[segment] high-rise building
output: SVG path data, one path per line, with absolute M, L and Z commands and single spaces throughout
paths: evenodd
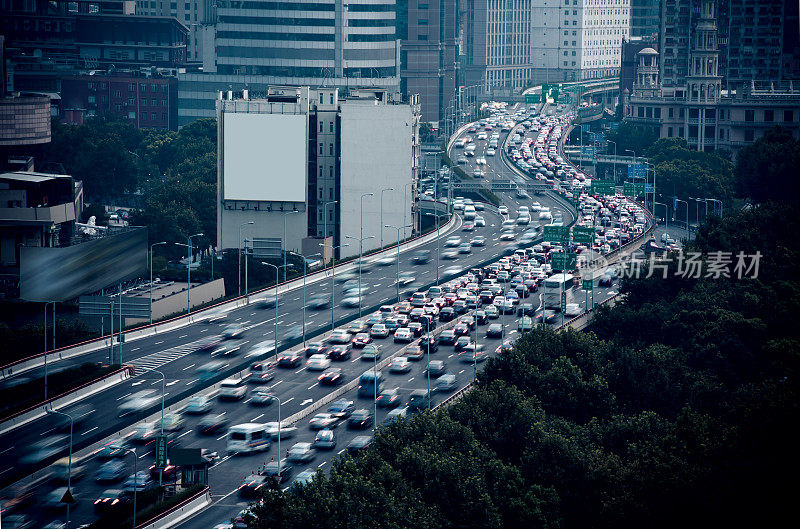
M 658 33 L 659 23 L 659 0 L 630 0 L 630 35 L 632 38 L 654 36 Z
M 215 117 L 215 97 L 219 90 L 250 88 L 254 92 L 265 92 L 270 85 L 350 87 L 373 86 L 399 91 L 399 42 L 396 37 L 395 0 L 294 0 L 289 2 L 218 0 L 216 4 L 216 24 L 203 33 L 202 56 L 202 72 L 188 72 L 179 76 L 179 125 L 201 117 Z
M 630 0 L 575 0 L 560 2 L 549 0 L 533 0 L 531 54 L 533 65 L 533 82 L 575 81 L 611 77 L 619 75 L 622 39 L 628 37 L 631 21 Z
M 406 102 L 394 99 L 397 95 L 385 89 L 353 89 L 294 87 L 269 87 L 264 94 L 251 98 L 249 91 L 243 91 L 240 98 L 230 91 L 220 94 L 216 104 L 218 131 L 218 247 L 238 248 L 239 226 L 252 222 L 247 234 L 258 239 L 283 239 L 285 229 L 285 248 L 291 251 L 313 250 L 307 254 L 323 252 L 318 243 L 324 240 L 335 245 L 346 244 L 337 254 L 342 257 L 359 254 L 359 239 L 364 236 L 363 251 L 370 251 L 397 238 L 397 230 L 382 228 L 386 225 L 398 226 L 413 225 L 405 233 L 410 235 L 418 230 L 417 195 L 420 112 L 416 96 Z
M 438 122 L 443 119 L 446 109 L 451 105 L 456 87 L 457 41 L 457 23 L 458 17 L 456 0 L 398 0 L 398 16 L 405 16 L 405 21 L 398 20 L 398 36 L 401 40 L 400 63 L 401 91 L 405 95 L 419 94 L 423 121 Z M 406 9 L 399 9 L 403 5 Z
M 216 2 L 209 0 L 183 0 L 171 1 L 135 0 L 135 11 L 137 15 L 143 15 L 175 18 L 187 27 L 189 31 L 187 42 L 187 62 L 202 62 L 202 52 L 203 36 L 215 23 L 215 12 Z

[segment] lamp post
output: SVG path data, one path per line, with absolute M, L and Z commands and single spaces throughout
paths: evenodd
M 683 202 L 686 207 L 686 219 L 685 223 L 687 234 L 688 237 L 689 231 L 689 213 L 688 202 L 683 200 L 679 199 L 676 197 L 675 199 L 676 203 Z M 677 215 L 677 209 L 676 211 L 676 217 Z
M 427 364 L 426 373 L 428 393 L 427 398 L 429 411 L 431 408 L 431 401 L 430 372 L 430 341 L 431 337 L 430 332 L 430 319 L 426 318 L 426 335 L 427 357 Z
M 397 230 L 397 241 L 396 278 L 396 282 L 397 302 L 400 303 L 399 282 L 399 274 L 400 240 L 400 230 L 409 227 L 405 225 L 403 226 L 385 225 L 384 228 L 392 228 Z
M 440 262 L 440 218 L 448 216 L 449 215 L 439 215 L 434 209 L 434 215 L 436 220 L 437 230 L 437 235 L 436 239 L 437 243 L 436 264 L 436 285 L 439 286 L 440 282 L 439 274 Z M 448 209 L 449 211 L 449 204 Z
M 53 349 L 55 349 L 55 334 L 56 330 L 55 309 L 55 301 L 45 302 L 44 311 L 44 327 L 43 331 L 44 339 L 44 400 L 47 400 L 48 396 L 48 386 L 47 379 L 48 375 L 47 358 L 47 306 L 52 303 L 53 307 Z M 113 348 L 113 329 L 110 336 L 112 347 Z M 113 308 L 111 320 L 113 325 Z M 113 349 L 112 350 L 112 356 L 113 354 Z
M 287 279 L 287 273 L 286 256 L 288 251 L 286 245 L 286 216 L 289 214 L 295 214 L 300 212 L 295 209 L 288 212 L 283 212 L 283 237 L 282 241 L 283 251 L 283 257 L 284 279 L 285 283 Z
M 278 441 L 277 446 L 278 474 L 278 478 L 280 481 L 281 471 L 281 407 L 282 403 L 279 397 L 274 394 L 269 394 L 269 398 L 276 400 L 278 403 Z
M 137 499 L 137 492 L 139 484 L 138 474 L 137 469 L 137 462 L 138 458 L 137 453 L 135 448 L 123 448 L 125 455 L 132 453 L 134 457 L 134 467 L 133 508 L 133 517 L 132 528 L 136 529 L 136 521 Z
M 473 310 L 475 329 L 475 345 L 473 359 L 473 383 L 476 379 L 477 375 L 477 366 L 478 344 L 478 319 L 477 312 L 478 310 L 476 301 L 476 307 L 474 311 Z
M 190 313 L 190 305 L 191 275 L 191 269 L 192 247 L 192 238 L 205 235 L 202 233 L 197 233 L 187 237 L 188 244 L 176 243 L 176 245 L 183 246 L 187 247 L 188 250 L 187 255 L 187 317 Z
M 362 298 L 361 283 L 362 270 L 363 254 L 363 241 L 376 238 L 374 236 L 370 236 L 358 238 L 351 236 L 346 236 L 347 239 L 359 240 L 359 255 L 358 278 L 358 317 L 361 317 Z
M 705 199 L 714 203 L 714 206 L 713 211 L 716 212 L 716 203 L 719 203 L 719 209 L 720 207 L 719 216 L 722 217 L 722 212 L 723 204 L 721 200 L 711 198 Z
M 374 193 L 363 193 L 360 198 L 360 233 L 359 237 L 363 240 L 364 236 L 363 235 L 363 211 L 364 213 L 363 199 L 366 197 L 370 197 L 374 196 Z M 362 251 L 360 246 L 360 248 L 359 253 L 363 252 Z M 361 256 L 358 258 L 361 259 Z M 360 265 L 359 268 L 360 271 Z
M 238 234 L 238 279 L 237 283 L 238 291 L 238 296 L 241 297 L 241 284 L 242 280 L 241 263 L 241 254 L 242 246 L 241 231 L 243 227 L 249 225 L 253 225 L 255 221 L 251 221 L 240 224 Z
M 334 205 L 338 203 L 339 202 L 335 200 L 333 201 L 325 202 L 323 205 L 323 238 L 327 238 L 328 234 L 327 233 L 327 206 L 330 205 Z
M 664 207 L 665 211 L 665 230 L 668 230 L 668 219 L 669 221 L 668 213 L 668 209 L 666 204 L 658 202 L 654 202 L 654 209 L 653 213 L 655 214 L 655 206 L 658 205 Z
M 70 422 L 69 447 L 68 464 L 67 487 L 67 491 L 71 493 L 71 470 L 73 447 L 73 431 L 74 421 L 72 416 L 66 413 L 50 409 L 45 410 L 49 414 L 55 414 L 62 415 L 68 418 Z M 69 529 L 70 521 L 70 502 L 67 502 L 66 509 L 67 509 L 66 516 L 66 528 Z
M 275 269 L 275 291 L 275 319 L 274 332 L 275 336 L 274 349 L 275 354 L 277 355 L 278 339 L 278 308 L 279 300 L 278 295 L 279 273 L 279 269 L 285 265 L 276 265 L 262 261 L 261 260 L 261 264 Z
M 615 184 L 617 181 L 617 143 L 611 140 L 607 140 L 608 143 L 610 143 L 614 144 L 614 155 L 613 170 Z
M 152 372 L 160 375 L 162 383 L 161 411 L 160 430 L 160 435 L 163 436 L 164 434 L 163 426 L 165 405 L 165 376 L 163 372 L 158 370 L 154 369 L 143 368 L 142 374 Z M 159 486 L 161 486 L 163 482 L 163 469 L 159 469 Z
M 335 327 L 334 322 L 335 293 L 335 249 L 349 246 L 349 244 L 331 245 L 327 245 L 323 243 L 320 243 L 320 247 L 321 246 L 325 248 L 330 248 L 332 252 L 332 257 L 331 261 L 332 265 L 331 284 L 331 331 L 333 331 Z
M 302 322 L 302 336 L 303 346 L 305 347 L 306 343 L 305 330 L 306 308 L 306 278 L 308 271 L 308 263 L 306 257 L 301 255 L 294 252 L 290 252 L 297 255 L 303 259 L 304 266 L 303 275 L 303 299 Z M 323 257 L 321 253 L 316 253 L 307 257 L 309 258 L 319 256 Z
M 406 220 L 406 216 L 408 209 L 408 198 L 409 192 L 407 188 L 410 186 L 413 186 L 413 182 L 409 182 L 404 185 L 404 195 L 403 218 L 403 224 L 405 227 L 407 223 Z M 404 228 L 403 238 L 406 239 L 407 237 L 406 233 Z M 413 235 L 413 228 L 412 233 Z
M 636 162 L 636 155 L 635 151 L 634 151 L 630 149 L 626 149 L 625 152 L 631 152 L 633 155 L 633 163 L 635 166 Z
M 380 240 L 380 244 L 379 248 L 383 249 L 383 193 L 386 191 L 394 191 L 394 188 L 385 188 L 381 189 L 380 200 L 380 220 L 379 224 Z
M 150 283 L 149 288 L 150 310 L 150 325 L 153 322 L 152 313 L 153 297 L 152 299 L 153 283 L 153 247 L 161 245 L 165 245 L 167 244 L 166 240 L 161 242 L 155 243 L 150 245 Z

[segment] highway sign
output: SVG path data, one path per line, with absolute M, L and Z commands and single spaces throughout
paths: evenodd
M 562 313 L 566 311 L 567 300 L 566 296 L 566 292 L 562 292 L 561 295 L 561 301 L 560 306 Z
M 589 291 L 593 290 L 593 281 L 590 279 L 586 280 L 582 280 L 582 289 L 585 290 Z
M 586 243 L 591 244 L 594 240 L 594 228 L 590 227 L 581 227 L 577 226 L 572 228 L 573 232 L 572 234 L 573 242 L 578 243 Z
M 592 179 L 590 190 L 591 194 L 600 195 L 611 195 L 615 193 L 615 189 L 614 182 L 609 180 L 598 180 Z
M 644 164 L 628 164 L 628 177 L 634 179 L 642 179 L 646 178 L 646 172 L 647 166 Z
M 591 145 L 585 145 L 587 146 L 583 146 L 582 151 L 583 156 L 587 156 L 592 157 L 596 156 L 597 152 L 597 150 L 595 146 Z
M 79 315 L 84 316 L 96 316 L 105 317 L 110 316 L 113 302 L 113 312 L 116 317 L 119 317 L 121 309 L 122 317 L 146 319 L 150 317 L 150 301 L 149 297 L 134 296 L 121 296 L 121 302 L 122 306 L 120 307 L 120 296 L 79 296 Z
M 590 132 L 591 126 L 590 124 L 581 124 L 581 127 L 582 133 L 586 133 Z
M 645 187 L 644 183 L 636 183 L 628 182 L 623 184 L 623 195 L 634 198 L 640 196 L 644 195 Z
M 281 256 L 281 238 L 253 238 L 250 252 L 253 257 L 260 258 L 277 258 Z
M 542 95 L 538 94 L 527 93 L 526 95 L 525 93 L 525 102 L 526 104 L 537 103 L 541 102 L 541 96 Z
M 576 269 L 577 264 L 577 253 L 568 253 L 560 252 L 558 253 L 553 253 L 551 257 L 551 266 L 553 270 L 562 270 L 560 271 Z
M 571 229 L 567 226 L 561 226 L 545 225 L 543 229 L 543 240 L 551 242 L 556 242 L 566 246 L 569 242 L 570 232 L 568 231 Z
M 162 469 L 166 468 L 167 464 L 167 436 L 157 436 L 155 446 L 155 467 L 158 469 Z

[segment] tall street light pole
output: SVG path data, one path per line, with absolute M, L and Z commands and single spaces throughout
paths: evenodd
M 153 321 L 152 312 L 153 299 L 152 295 L 153 289 L 153 247 L 161 245 L 165 245 L 167 244 L 166 240 L 161 242 L 155 243 L 150 245 L 150 282 L 149 287 L 150 309 L 150 325 Z
M 285 265 L 275 265 L 267 262 L 261 261 L 261 264 L 275 269 L 275 276 L 275 317 L 274 332 L 275 336 L 274 349 L 275 355 L 277 355 L 278 341 L 278 310 L 279 300 L 278 296 L 279 274 L 279 269 Z
M 380 240 L 380 244 L 379 248 L 382 249 L 383 247 L 383 195 L 385 191 L 394 191 L 394 188 L 385 188 L 381 189 L 380 200 L 380 219 L 379 224 Z
M 144 368 L 142 371 L 142 374 L 152 372 L 160 375 L 162 384 L 161 410 L 160 431 L 160 435 L 163 436 L 164 434 L 163 426 L 165 406 L 165 376 L 163 372 L 155 369 Z M 159 469 L 159 486 L 161 486 L 163 482 L 163 469 Z
M 277 446 L 278 478 L 280 481 L 281 471 L 281 463 L 282 459 L 281 452 L 281 399 L 274 394 L 269 394 L 269 398 L 276 400 L 278 403 L 278 439 Z
M 48 350 L 47 329 L 47 306 L 52 303 L 53 307 L 53 349 L 55 349 L 55 330 L 56 326 L 55 311 L 55 301 L 45 302 L 44 311 L 44 327 L 43 331 L 44 339 L 44 400 L 47 400 L 48 396 L 48 385 L 47 381 L 48 377 L 47 354 Z M 112 347 L 113 348 L 113 329 L 110 336 Z M 113 307 L 112 309 L 111 321 L 113 326 Z M 112 350 L 112 356 L 113 354 L 113 349 Z
M 242 248 L 241 229 L 245 226 L 254 224 L 254 221 L 251 221 L 240 224 L 238 234 L 238 279 L 237 283 L 238 291 L 238 296 L 241 297 L 242 269 L 241 271 L 242 265 L 241 258 Z
M 187 317 L 190 313 L 190 307 L 191 273 L 192 244 L 192 238 L 205 235 L 202 233 L 197 233 L 187 237 L 188 242 L 187 246 L 181 243 L 176 243 L 176 245 L 183 246 L 187 247 L 188 251 L 187 252 Z
M 408 187 L 413 186 L 413 182 L 409 182 L 404 185 L 404 195 L 403 218 L 403 223 L 404 227 L 407 224 L 406 219 L 408 208 L 408 200 L 409 192 Z M 406 239 L 407 237 L 406 233 L 404 228 L 403 238 Z M 413 228 L 412 233 L 413 235 Z
M 306 277 L 308 273 L 308 262 L 306 257 L 300 254 L 293 252 L 289 252 L 302 258 L 304 263 L 303 276 L 303 299 L 302 322 L 302 337 L 303 347 L 305 347 L 306 343 L 305 323 L 306 317 Z M 309 256 L 308 255 L 308 259 L 318 256 L 322 257 L 322 253 L 316 253 Z
M 614 181 L 616 184 L 617 180 L 617 143 L 611 140 L 607 140 L 608 143 L 610 143 L 614 144 L 614 160 L 613 167 Z
M 136 529 L 136 521 L 137 499 L 137 492 L 139 484 L 139 478 L 137 470 L 137 462 L 138 458 L 137 453 L 135 448 L 123 448 L 126 456 L 129 452 L 133 454 L 134 463 L 133 504 L 133 515 L 132 528 Z
M 678 203 L 683 202 L 686 207 L 686 219 L 685 224 L 687 235 L 688 238 L 689 232 L 689 213 L 688 202 L 680 199 L 679 200 L 676 196 L 675 200 L 677 204 Z M 676 210 L 676 214 L 677 216 L 677 212 Z
M 363 233 L 363 211 L 364 213 L 363 199 L 366 197 L 370 197 L 374 196 L 374 193 L 363 193 L 360 198 L 360 233 L 359 238 L 363 241 L 364 238 Z M 359 254 L 363 253 L 360 245 Z M 358 260 L 361 260 L 361 254 Z M 359 270 L 360 272 L 360 265 Z M 360 288 L 360 283 L 359 286 Z
M 665 211 L 665 231 L 668 231 L 668 224 L 669 220 L 668 213 L 668 208 L 666 204 L 658 202 L 654 202 L 654 206 L 653 211 L 654 215 L 656 214 L 655 211 L 655 206 L 659 205 L 664 207 Z
M 331 287 L 331 331 L 333 331 L 335 327 L 334 320 L 335 296 L 335 252 L 336 248 L 340 248 L 349 246 L 349 244 L 331 245 L 327 245 L 321 242 L 320 246 L 331 249 L 332 255 L 331 264 L 332 262 Z
M 64 416 L 68 418 L 70 422 L 69 447 L 67 484 L 67 492 L 71 493 L 72 456 L 73 450 L 73 433 L 74 421 L 72 416 L 66 413 L 50 409 L 46 409 L 47 414 L 56 414 Z M 66 529 L 69 529 L 70 523 L 70 510 L 71 502 L 66 502 Z
M 397 230 L 397 245 L 396 268 L 396 282 L 397 302 L 400 303 L 399 282 L 399 268 L 400 246 L 400 229 L 406 230 L 404 229 L 410 226 L 404 226 L 384 225 L 384 228 L 391 228 Z
M 327 233 L 327 206 L 334 205 L 339 202 L 335 200 L 333 201 L 325 202 L 323 205 L 323 238 L 327 238 L 328 234 Z
M 295 214 L 300 212 L 295 209 L 288 212 L 283 212 L 283 237 L 282 241 L 283 249 L 283 257 L 284 279 L 285 283 L 287 279 L 287 269 L 286 260 L 288 249 L 286 245 L 286 216 L 289 214 Z
M 376 238 L 374 236 L 370 236 L 366 237 L 359 238 L 359 255 L 358 278 L 358 317 L 361 318 L 362 302 L 361 277 L 362 275 L 363 251 L 363 241 Z M 357 239 L 356 237 L 350 236 L 346 236 L 347 239 Z

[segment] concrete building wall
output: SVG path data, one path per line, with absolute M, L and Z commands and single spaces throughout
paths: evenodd
M 390 188 L 395 190 L 383 192 L 383 225 L 402 226 L 405 211 L 406 223 L 412 221 L 411 200 L 403 201 L 404 187 L 413 182 L 412 170 L 414 117 L 410 105 L 390 105 L 380 106 L 373 103 L 349 101 L 342 105 L 341 116 L 341 169 L 340 210 L 341 214 L 340 241 L 350 243 L 349 247 L 342 250 L 342 258 L 358 254 L 359 240 L 345 240 L 345 236 L 361 237 L 361 221 L 363 213 L 363 237 L 375 235 L 375 239 L 365 240 L 362 246 L 365 252 L 380 246 L 380 231 L 381 189 Z M 386 228 L 383 232 L 384 245 L 396 240 L 396 230 Z M 373 197 L 365 197 L 361 209 L 361 195 L 365 193 L 374 193 Z

